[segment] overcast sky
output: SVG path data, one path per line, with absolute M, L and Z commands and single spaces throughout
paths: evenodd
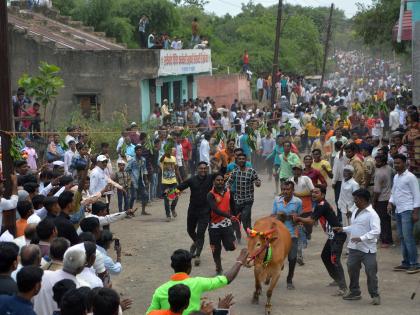
M 359 2 L 366 4 L 370 4 L 371 0 L 306 0 L 287 0 L 282 2 L 284 3 L 298 4 L 304 6 L 311 6 L 315 7 L 320 6 L 330 6 L 332 1 L 335 5 L 335 6 L 345 11 L 346 16 L 349 17 L 353 16 L 357 10 L 356 3 Z M 209 0 L 209 4 L 205 6 L 206 11 L 215 13 L 220 16 L 222 16 L 228 13 L 232 15 L 235 15 L 241 12 L 241 3 L 247 3 L 249 0 Z M 254 3 L 260 3 L 264 6 L 268 6 L 273 5 L 278 3 L 278 0 L 254 0 Z

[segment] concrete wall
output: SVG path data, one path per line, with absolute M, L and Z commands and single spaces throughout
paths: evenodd
M 58 99 L 58 105 L 56 113 L 56 122 L 67 118 L 69 113 L 80 109 L 80 105 L 76 103 L 76 93 L 98 93 L 101 106 L 101 120 L 110 118 L 113 111 L 117 110 L 127 104 L 130 121 L 140 121 L 142 112 L 141 107 L 142 98 L 140 84 L 141 80 L 156 77 L 159 60 L 159 52 L 155 50 L 105 50 L 101 51 L 71 50 L 58 49 L 51 43 L 39 43 L 40 39 L 35 39 L 27 35 L 23 31 L 17 30 L 9 26 L 9 45 L 11 63 L 10 67 L 11 71 L 12 91 L 17 90 L 17 81 L 23 73 L 37 74 L 40 61 L 45 61 L 59 66 L 62 70 L 61 75 L 66 85 L 60 92 Z
M 212 97 L 216 102 L 217 108 L 225 104 L 228 108 L 232 104 L 234 99 L 238 99 L 240 101 L 249 101 L 252 99 L 251 94 L 250 85 L 245 76 L 237 74 L 231 75 L 214 75 L 196 76 L 195 79 L 197 86 L 197 96 L 200 98 L 204 98 L 208 96 Z

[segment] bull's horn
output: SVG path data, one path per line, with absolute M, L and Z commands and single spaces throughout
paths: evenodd
M 275 233 L 275 229 L 271 229 L 268 231 L 264 232 L 265 237 L 266 236 L 271 235 L 274 231 Z

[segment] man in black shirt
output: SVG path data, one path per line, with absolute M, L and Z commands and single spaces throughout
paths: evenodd
M 347 287 L 343 268 L 341 262 L 341 255 L 343 247 L 347 237 L 346 233 L 342 232 L 335 232 L 333 228 L 342 226 L 339 222 L 338 218 L 336 214 L 329 203 L 325 200 L 326 188 L 322 187 L 316 187 L 312 192 L 312 199 L 316 204 L 312 216 L 307 218 L 296 217 L 295 222 L 300 222 L 306 224 L 314 224 L 318 219 L 321 225 L 328 238 L 321 253 L 321 257 L 328 272 L 331 277 L 339 287 L 337 295 L 345 295 L 347 291 Z
M 73 211 L 74 205 L 74 196 L 73 192 L 69 191 L 64 191 L 58 198 L 58 203 L 61 209 L 60 214 L 54 219 L 54 223 L 58 232 L 57 237 L 63 237 L 69 240 L 72 246 L 80 242 L 76 231 L 72 223 L 71 223 L 69 214 Z
M 185 181 L 178 185 L 177 189 L 181 191 L 190 188 L 191 191 L 187 217 L 187 231 L 193 242 L 190 251 L 192 256 L 196 257 L 195 262 L 196 267 L 200 265 L 200 255 L 203 248 L 205 233 L 209 223 L 210 213 L 210 207 L 207 201 L 207 194 L 212 189 L 213 183 L 212 176 L 208 174 L 208 164 L 202 161 L 198 163 L 197 171 L 197 175 L 191 177 Z
M 15 243 L 11 242 L 0 242 L 0 295 L 12 295 L 17 294 L 18 290 L 16 282 L 12 279 L 11 274 L 17 268 L 18 264 L 18 259 L 19 247 Z

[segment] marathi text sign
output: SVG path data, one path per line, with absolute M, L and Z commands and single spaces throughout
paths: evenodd
M 158 76 L 180 75 L 185 74 L 206 73 L 210 73 L 212 69 L 211 56 L 211 49 L 188 49 L 186 50 L 160 50 L 160 61 L 159 65 Z

